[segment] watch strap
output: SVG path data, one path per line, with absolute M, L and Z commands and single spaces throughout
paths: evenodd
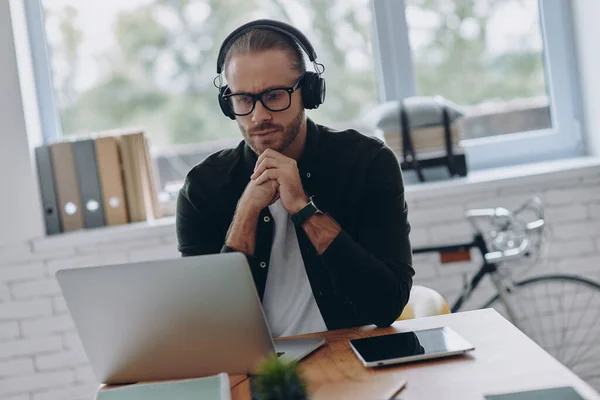
M 296 226 L 300 226 L 307 220 L 311 217 L 316 214 L 320 214 L 322 213 L 317 207 L 314 203 L 312 197 L 311 197 L 308 204 L 303 208 L 295 214 L 291 216 L 292 221 Z

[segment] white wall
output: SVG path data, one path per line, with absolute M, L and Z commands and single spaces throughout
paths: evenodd
M 573 22 L 578 58 L 583 105 L 585 116 L 585 126 L 587 133 L 588 154 L 600 157 L 600 111 L 600 65 L 600 53 L 597 40 L 600 36 L 600 2 L 587 0 L 572 0 Z
M 27 139 L 13 36 L 11 26 L 9 2 L 0 0 L 0 181 L 0 244 L 18 243 L 31 238 L 41 236 L 44 230 L 42 220 L 39 197 Z

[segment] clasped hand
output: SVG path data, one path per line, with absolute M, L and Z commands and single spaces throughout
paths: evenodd
M 242 197 L 242 201 L 250 204 L 252 208 L 259 212 L 264 208 L 280 199 L 285 210 L 290 214 L 295 214 L 308 204 L 308 198 L 303 189 L 296 160 L 285 156 L 277 151 L 270 149 L 266 149 L 259 157 L 256 163 L 254 171 Z

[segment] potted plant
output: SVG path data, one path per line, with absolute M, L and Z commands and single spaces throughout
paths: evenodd
M 306 383 L 300 372 L 296 362 L 287 362 L 279 359 L 276 355 L 273 355 L 260 365 L 258 373 L 253 379 L 253 399 L 260 400 L 307 400 L 308 398 Z

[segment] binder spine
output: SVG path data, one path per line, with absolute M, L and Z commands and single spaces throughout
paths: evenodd
M 73 149 L 75 166 L 81 197 L 81 202 L 84 221 L 85 228 L 93 228 L 100 227 L 105 225 L 105 217 L 97 164 L 94 141 L 90 139 L 73 142 Z
M 48 144 L 35 148 L 35 154 L 37 169 L 40 190 L 46 231 L 47 235 L 60 234 L 62 230 L 53 174 L 51 155 Z

